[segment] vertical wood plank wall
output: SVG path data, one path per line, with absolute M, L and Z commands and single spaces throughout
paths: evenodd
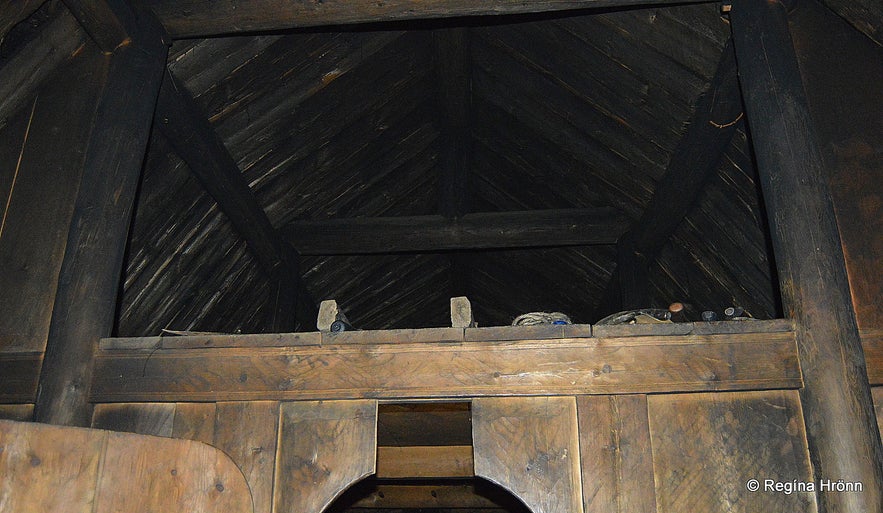
M 765 391 L 680 394 L 518 398 L 480 398 L 473 400 L 475 473 L 507 486 L 537 513 L 556 511 L 595 513 L 675 513 L 683 511 L 730 513 L 759 511 L 817 513 L 815 492 L 796 491 L 788 493 L 764 490 L 764 480 L 785 483 L 819 482 L 812 476 L 798 391 Z M 224 450 L 237 464 L 252 488 L 256 512 L 318 512 L 353 482 L 374 472 L 376 436 L 376 405 L 374 401 L 314 401 L 292 402 L 260 401 L 256 402 L 101 404 L 94 410 L 93 427 L 201 440 Z M 750 478 L 759 480 L 762 489 L 751 493 L 746 486 Z M 310 490 L 317 493 L 301 495 L 296 490 Z

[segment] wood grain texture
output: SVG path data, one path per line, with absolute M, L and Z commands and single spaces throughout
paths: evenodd
M 281 404 L 280 427 L 274 491 L 274 511 L 289 511 L 320 512 L 347 488 L 375 471 L 377 403 L 371 400 L 356 401 L 290 402 Z
M 473 426 L 475 474 L 501 486 L 517 497 L 534 513 L 570 513 L 582 510 L 582 503 L 576 401 L 573 397 L 534 397 L 530 398 L 476 398 L 473 402 Z
M 544 247 L 553 246 L 579 246 L 615 243 L 627 227 L 627 219 L 614 209 L 598 208 L 500 212 L 470 213 L 455 219 L 448 219 L 440 215 L 314 220 L 296 221 L 280 228 L 282 235 L 304 255 L 334 255 L 409 252 L 434 252 L 449 250 Z
M 883 509 L 883 452 L 868 384 L 868 376 L 850 294 L 842 247 L 825 169 L 828 164 L 823 155 L 802 82 L 785 4 L 760 0 L 734 1 L 730 16 L 743 95 L 765 201 L 772 228 L 771 235 L 784 309 L 795 322 L 797 344 L 804 383 L 801 398 L 815 475 L 865 483 L 865 493 L 851 494 L 828 491 L 819 493 L 820 510 L 861 513 Z
M 4 206 L 2 229 L 0 233 L 0 259 L 4 264 L 0 271 L 0 324 L 0 352 L 41 352 L 45 350 L 61 265 L 82 171 L 83 155 L 89 140 L 90 127 L 105 74 L 103 58 L 94 51 L 86 51 L 72 60 L 37 91 L 37 96 L 30 106 L 28 122 L 22 126 L 18 148 L 8 165 L 17 166 L 9 194 L 0 196 Z
M 239 470 L 227 456 L 213 447 L 197 442 L 165 439 L 119 433 L 108 433 L 106 450 L 96 498 L 96 512 L 142 511 L 231 512 L 253 512 L 249 487 Z
M 41 391 L 36 401 L 35 418 L 39 421 L 70 425 L 89 425 L 88 391 L 93 365 L 93 354 L 100 338 L 108 336 L 113 328 L 117 298 L 131 215 L 149 135 L 154 107 L 167 57 L 167 49 L 158 37 L 155 41 L 119 47 L 108 60 L 107 77 L 95 106 L 94 119 L 81 120 L 67 130 L 92 130 L 82 163 L 83 173 L 72 217 L 50 324 L 40 384 Z
M 316 347 L 101 351 L 97 357 L 91 398 L 96 402 L 248 400 L 467 397 L 485 395 L 555 395 L 723 390 L 800 387 L 801 380 L 792 333 L 743 334 L 571 339 L 485 343 L 478 342 L 335 345 Z
M 212 403 L 176 403 L 172 437 L 197 441 L 212 445 L 214 440 L 216 404 Z
M 790 483 L 795 480 L 805 482 L 814 480 L 806 443 L 800 400 L 796 391 L 767 391 L 724 394 L 700 394 L 648 396 L 648 406 L 656 485 L 658 513 L 671 513 L 683 511 L 703 511 L 711 513 L 726 513 L 768 511 L 816 512 L 815 494 L 810 492 L 779 493 L 762 490 L 753 493 L 746 490 L 748 479 L 758 479 L 762 487 L 765 479 Z
M 456 484 L 418 485 L 378 484 L 363 497 L 354 502 L 352 507 L 367 510 L 387 510 L 432 508 L 459 509 L 477 509 L 490 512 L 490 508 L 502 508 L 500 504 L 482 494 L 482 488 L 480 484 Z
M 468 445 L 462 446 L 422 446 L 388 447 L 378 446 L 377 451 L 377 463 L 376 476 L 381 479 L 388 478 L 392 479 L 413 478 L 457 478 L 470 477 L 474 475 L 472 446 Z
M 882 433 L 883 431 L 883 387 L 873 387 L 872 390 L 872 395 L 874 400 L 877 423 Z
M 0 421 L 0 473 L 3 477 L 3 484 L 0 488 L 0 508 L 5 512 L 47 512 L 92 513 L 94 504 L 105 437 L 88 430 L 68 430 L 29 423 Z
M 160 511 L 204 512 L 221 511 L 244 513 L 252 511 L 249 489 L 238 468 L 220 451 L 202 443 L 91 429 L 70 428 L 31 423 L 0 421 L 0 474 L 4 475 L 5 485 L 0 488 L 0 510 L 14 512 L 111 513 L 121 511 L 141 512 Z
M 585 396 L 577 398 L 584 508 L 585 513 L 656 513 L 656 498 L 654 490 L 654 474 L 647 406 L 647 395 L 627 395 L 623 396 Z
M 256 402 L 225 402 L 217 403 L 213 445 L 227 454 L 237 465 L 245 477 L 251 490 L 255 512 L 271 513 L 273 501 L 274 468 L 276 463 L 277 431 L 279 424 L 279 403 L 271 401 L 258 401 Z
M 413 402 L 415 403 L 380 404 L 378 414 L 378 446 L 426 446 L 437 445 L 456 446 L 471 445 L 472 439 L 470 403 L 466 402 L 445 403 L 437 402 Z
M 862 343 L 864 355 L 868 373 L 868 377 L 869 383 L 873 386 L 883 385 L 883 330 L 863 330 L 859 332 L 862 339 Z
M 241 5 L 231 1 L 214 2 L 207 4 L 196 1 L 149 0 L 145 3 L 157 16 L 171 35 L 177 38 L 192 37 L 315 26 L 403 20 L 558 11 L 602 7 L 670 3 L 670 0 L 534 0 L 515 3 L 502 1 L 476 3 L 465 0 L 440 0 L 417 2 L 413 0 L 396 0 L 383 2 L 327 0 L 319 4 L 287 0 L 263 0 Z M 689 0 L 681 3 L 694 3 L 701 0 Z

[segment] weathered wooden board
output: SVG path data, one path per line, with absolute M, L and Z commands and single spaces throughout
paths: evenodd
M 43 358 L 41 353 L 0 353 L 0 403 L 16 403 L 31 402 L 35 400 L 41 366 Z
M 383 2 L 326 0 L 319 4 L 273 0 L 267 0 L 242 4 L 231 2 L 215 2 L 207 4 L 196 1 L 149 0 L 146 4 L 160 20 L 170 34 L 177 38 L 218 35 L 240 32 L 276 30 L 302 27 L 415 19 L 421 19 L 559 11 L 583 8 L 671 3 L 671 0 L 537 0 L 516 2 L 498 1 L 478 3 L 466 0 L 436 0 L 432 1 L 396 0 Z M 694 3 L 706 0 L 688 0 L 680 3 Z
M 91 427 L 98 429 L 147 435 L 167 437 L 173 436 L 173 430 L 176 407 L 175 403 L 130 403 L 126 404 L 99 404 L 94 407 L 93 412 Z
M 475 474 L 503 487 L 517 497 L 535 513 L 572 513 L 582 509 L 582 489 L 580 477 L 580 466 L 576 400 L 572 397 L 542 397 L 520 398 L 478 398 L 473 401 L 473 427 Z
M 879 429 L 883 432 L 883 387 L 873 387 L 872 390 L 872 395 L 874 400 L 876 416 Z M 883 438 L 883 433 L 880 437 Z
M 0 421 L 0 473 L 7 481 L 7 486 L 0 487 L 0 510 L 14 512 L 110 513 L 119 511 L 136 512 L 163 511 L 210 512 L 215 511 L 252 512 L 251 497 L 245 480 L 234 464 L 220 451 L 202 443 L 99 430 L 50 426 L 41 424 Z
M 92 119 L 104 72 L 102 58 L 97 51 L 86 51 L 57 72 L 39 92 L 30 109 L 30 115 L 20 142 L 20 152 L 11 163 L 17 166 L 8 196 L 0 196 L 3 218 L 0 224 L 0 259 L 4 264 L 0 271 L 0 352 L 41 352 L 45 350 L 58 279 L 82 169 L 83 154 L 89 139 L 89 125 Z
M 113 351 L 99 351 L 91 396 L 94 402 L 319 399 L 468 397 L 486 395 L 555 395 L 789 388 L 802 385 L 792 333 L 694 335 L 670 337 L 583 338 L 540 341 L 351 345 L 312 347 Z
M 214 403 L 177 403 L 176 406 L 173 427 L 173 437 L 203 442 L 212 445 L 214 441 L 216 406 Z
M 144 437 L 120 433 L 108 433 L 106 444 L 106 452 L 99 482 L 96 506 L 97 512 L 132 511 L 185 511 L 189 512 L 252 511 L 252 503 L 248 485 L 232 461 L 219 450 L 197 442 Z
M 372 400 L 352 401 L 312 401 L 283 403 L 280 410 L 280 430 L 276 464 L 273 511 L 320 512 L 347 488 L 375 471 L 377 402 Z
M 669 395 L 656 395 L 647 397 L 653 452 L 658 513 L 693 511 L 729 513 L 767 511 L 816 512 L 815 494 L 808 492 L 789 493 L 769 491 L 764 488 L 766 479 L 785 484 L 813 481 L 813 473 L 810 465 L 799 396 L 796 391 L 764 391 L 758 392 Z M 759 480 L 760 490 L 751 493 L 747 488 L 751 479 Z
M 472 439 L 470 403 L 466 402 L 445 403 L 433 402 L 420 402 L 416 403 L 392 404 L 379 404 L 378 421 L 378 446 L 471 445 Z
M 867 370 L 869 383 L 874 386 L 883 385 L 883 329 L 867 330 L 860 330 L 860 333 Z
M 33 416 L 33 404 L 0 404 L 0 419 L 5 420 L 21 421 L 26 422 L 31 421 Z
M 378 478 L 402 479 L 407 478 L 458 478 L 474 476 L 472 445 L 464 446 L 418 446 L 390 447 L 378 446 L 377 451 L 377 465 L 376 474 Z
M 491 508 L 501 508 L 502 505 L 487 497 L 474 484 L 463 484 L 458 483 L 447 485 L 442 484 L 420 485 L 379 484 L 367 492 L 364 497 L 354 502 L 352 507 L 356 508 L 394 510 L 399 509 L 447 508 L 481 509 L 490 513 Z
M 250 487 L 255 511 L 270 513 L 272 509 L 273 495 L 273 477 L 276 460 L 277 432 L 279 421 L 279 403 L 271 401 L 258 401 L 256 402 L 232 402 L 218 403 L 216 410 L 213 445 L 227 454 L 237 465 L 244 475 Z
M 656 511 L 656 499 L 654 489 L 654 474 L 647 406 L 647 395 L 624 395 L 620 396 L 585 396 L 577 398 L 584 508 L 585 513 L 652 513 Z
M 0 490 L 0 508 L 5 512 L 45 512 L 92 513 L 103 447 L 105 443 L 105 435 L 94 431 L 65 429 L 28 423 L 0 421 L 0 470 L 4 483 Z

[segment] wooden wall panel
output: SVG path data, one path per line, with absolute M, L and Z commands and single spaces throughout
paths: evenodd
M 473 437 L 475 474 L 502 486 L 522 501 L 535 513 L 571 513 L 580 511 L 582 506 L 576 400 L 572 397 L 502 397 L 498 398 L 477 398 L 473 400 Z
M 176 406 L 173 424 L 173 437 L 199 441 L 209 444 L 213 444 L 214 440 L 216 407 L 215 403 L 177 403 Z
M 816 512 L 815 494 L 808 492 L 783 493 L 763 490 L 763 484 L 766 479 L 784 483 L 813 481 L 799 397 L 797 391 L 765 391 L 759 392 L 665 395 L 649 396 L 648 402 L 658 513 L 672 513 L 686 511 L 701 511 L 709 513 L 726 513 L 767 511 Z M 755 492 L 747 491 L 747 484 L 750 479 L 758 479 L 762 488 Z
M 228 454 L 244 474 L 251 488 L 255 512 L 270 513 L 272 508 L 274 473 L 277 444 L 277 432 L 279 421 L 279 403 L 274 401 L 260 401 L 256 402 L 234 402 L 218 403 L 216 409 L 213 445 Z
M 279 443 L 276 466 L 274 508 L 274 513 L 319 513 L 352 484 L 375 472 L 377 402 L 373 400 L 355 400 L 351 401 L 311 401 L 283 403 L 281 407 Z
M 647 406 L 647 395 L 624 395 L 620 396 L 584 396 L 577 399 L 579 426 L 584 508 L 585 513 L 656 513 L 653 466 Z
M 0 421 L 0 474 L 4 480 L 0 492 L 0 510 L 19 513 L 91 513 L 177 511 L 192 513 L 223 511 L 231 513 L 252 512 L 250 492 L 242 474 L 221 451 L 201 443 L 91 429 L 71 428 L 32 423 Z
M 4 483 L 0 490 L 0 510 L 11 512 L 41 512 L 92 513 L 104 438 L 85 430 L 67 430 L 51 427 L 27 429 L 34 424 L 0 421 L 0 474 Z
M 871 389 L 875 407 L 875 410 L 878 426 L 881 432 L 881 440 L 883 440 L 883 387 L 875 387 Z

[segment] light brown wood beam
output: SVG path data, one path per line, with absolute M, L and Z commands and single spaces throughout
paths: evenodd
M 814 474 L 818 479 L 836 479 L 863 483 L 863 493 L 818 492 L 819 512 L 880 512 L 883 501 L 883 452 L 868 382 L 868 376 L 850 296 L 841 243 L 816 130 L 810 114 L 791 37 L 785 4 L 763 0 L 740 0 L 733 3 L 730 17 L 741 83 L 763 194 L 772 227 L 772 238 L 784 310 L 793 319 L 804 384 L 800 394 Z
M 321 337 L 310 345 L 271 347 L 243 347 L 243 336 L 196 337 L 193 345 L 208 349 L 168 349 L 148 338 L 143 349 L 100 351 L 91 397 L 96 402 L 330 399 L 382 398 L 387 399 L 445 399 L 489 395 L 557 395 L 794 388 L 802 385 L 792 333 L 775 320 L 739 324 L 725 323 L 721 326 L 671 325 L 690 334 L 656 334 L 633 336 L 633 326 L 611 327 L 605 337 L 586 337 L 469 342 L 469 329 L 459 329 L 459 339 L 452 328 L 423 330 L 422 342 L 415 342 L 414 332 L 397 338 L 384 331 L 354 332 L 375 338 L 347 344 L 325 343 Z M 273 335 L 282 345 L 288 337 L 303 345 L 303 337 Z M 110 338 L 103 347 L 135 346 L 131 341 L 120 344 Z M 434 333 L 438 342 L 430 342 Z
M 381 446 L 377 448 L 377 462 L 376 477 L 383 479 L 423 478 L 461 478 L 474 476 L 472 446 L 421 446 L 387 447 Z
M 306 255 L 370 254 L 404 252 L 432 252 L 461 249 L 489 249 L 614 244 L 627 227 L 627 218 L 614 209 L 598 208 L 594 209 L 567 209 L 465 214 L 458 219 L 447 219 L 439 215 L 400 217 L 333 219 L 313 221 L 297 221 L 279 229 L 283 236 L 297 246 L 299 253 Z
M 479 2 L 472 0 L 394 0 L 379 2 L 372 0 L 325 0 L 321 2 L 309 2 L 301 0 L 255 0 L 248 2 L 221 0 L 209 2 L 198 0 L 145 0 L 144 4 L 153 11 L 162 22 L 171 36 L 178 38 L 192 38 L 261 31 L 280 30 L 305 27 L 412 20 L 565 11 L 598 8 L 694 3 L 709 3 L 708 0 L 529 0 L 514 2 L 506 0 L 494 0 Z

